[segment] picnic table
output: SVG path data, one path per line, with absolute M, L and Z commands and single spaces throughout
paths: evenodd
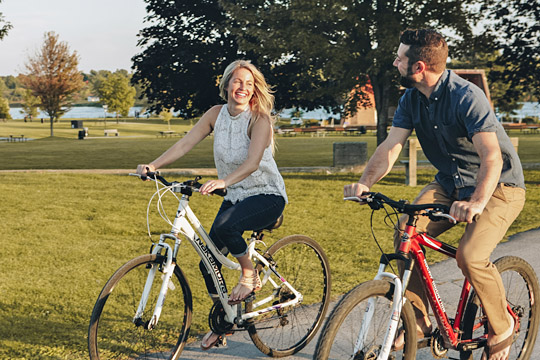
M 184 134 L 181 134 L 174 131 L 159 131 L 157 136 L 160 137 L 172 137 L 185 135 L 188 132 L 184 132 Z
M 108 136 L 114 134 L 115 136 L 119 136 L 119 133 L 117 129 L 105 129 L 104 132 L 104 136 Z
M 8 142 L 25 141 L 28 139 L 23 136 L 25 135 L 9 135 Z

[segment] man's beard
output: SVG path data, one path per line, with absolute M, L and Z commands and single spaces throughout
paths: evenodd
M 401 75 L 399 81 L 402 86 L 408 89 L 411 88 L 413 88 L 416 83 L 417 82 L 411 79 L 411 75 L 413 74 L 412 69 L 413 68 L 408 67 L 407 70 L 407 74 L 404 76 Z
M 408 76 L 405 77 L 401 76 L 399 81 L 402 86 L 408 89 L 411 88 L 413 88 L 416 83 L 415 81 L 414 81 Z

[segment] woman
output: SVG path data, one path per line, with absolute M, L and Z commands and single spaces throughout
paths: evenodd
M 274 97 L 261 72 L 247 60 L 236 60 L 226 68 L 219 86 L 221 96 L 227 103 L 223 105 L 216 105 L 206 112 L 188 134 L 150 164 L 138 165 L 137 173 L 145 174 L 148 168 L 152 171 L 170 164 L 184 155 L 209 134 L 214 132 L 214 157 L 219 179 L 207 181 L 200 189 L 202 195 L 210 194 L 217 189 L 227 188 L 227 193 L 211 228 L 210 237 L 221 252 L 236 257 L 241 267 L 241 276 L 239 282 L 233 289 L 229 297 L 229 304 L 238 304 L 261 287 L 260 279 L 247 254 L 247 245 L 242 235 L 245 230 L 253 230 L 263 228 L 272 224 L 279 218 L 287 201 L 284 183 L 273 158 L 273 119 L 270 113 L 274 105 Z M 215 301 L 220 301 L 210 275 L 201 261 L 200 265 L 210 297 Z M 211 331 L 202 339 L 201 348 L 207 350 L 216 345 L 221 339 L 221 334 L 216 334 Z

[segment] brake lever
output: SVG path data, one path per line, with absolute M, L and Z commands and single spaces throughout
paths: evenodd
M 434 219 L 434 217 L 446 218 L 447 219 L 452 223 L 455 224 L 457 224 L 457 220 L 455 218 L 448 214 L 440 212 L 430 212 L 429 211 L 428 216 L 431 220 L 435 221 L 442 220 L 440 219 Z

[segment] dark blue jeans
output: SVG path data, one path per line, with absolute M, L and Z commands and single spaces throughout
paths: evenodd
M 285 202 L 284 198 L 278 195 L 264 195 L 262 194 L 249 197 L 234 204 L 226 199 L 222 204 L 215 219 L 209 234 L 213 242 L 220 251 L 225 255 L 230 254 L 236 257 L 244 256 L 247 252 L 247 244 L 243 237 L 244 231 L 262 229 L 273 224 L 283 212 L 285 206 Z M 205 280 L 206 286 L 210 296 L 218 294 L 216 290 L 211 277 L 201 260 L 199 266 Z M 215 260 L 221 270 L 222 264 Z

